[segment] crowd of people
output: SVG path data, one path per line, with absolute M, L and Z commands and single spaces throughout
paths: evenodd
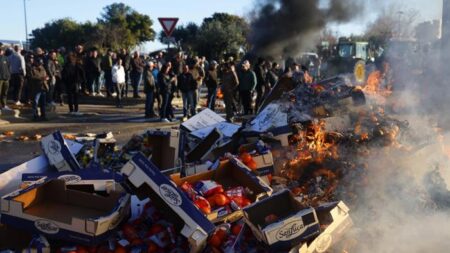
M 142 55 L 137 51 L 131 54 L 125 49 L 115 52 L 109 48 L 103 56 L 96 47 L 85 51 L 83 45 L 79 45 L 69 52 L 62 48 L 46 52 L 39 47 L 32 51 L 22 50 L 18 45 L 11 48 L 0 47 L 0 110 L 10 110 L 6 100 L 13 101 L 14 105 L 31 104 L 34 112 L 34 120 L 46 120 L 46 105 L 62 105 L 67 101 L 70 114 L 79 115 L 79 95 L 114 98 L 116 106 L 120 109 L 124 105 L 123 101 L 129 93 L 129 86 L 132 90 L 132 99 L 140 99 L 142 91 L 145 95 L 145 118 L 158 118 L 165 123 L 175 120 L 173 105 L 173 98 L 181 96 L 183 107 L 183 121 L 197 113 L 200 96 L 200 88 L 205 86 L 207 90 L 206 106 L 215 111 L 217 93 L 223 96 L 227 121 L 232 122 L 236 114 L 250 115 L 256 112 L 263 101 L 282 75 L 288 75 L 303 82 L 308 80 L 306 69 L 294 63 L 282 71 L 278 63 L 259 58 L 252 67 L 250 60 L 236 61 L 232 58 L 208 61 L 205 57 L 188 56 L 180 52 L 171 58 L 160 51 L 156 56 Z

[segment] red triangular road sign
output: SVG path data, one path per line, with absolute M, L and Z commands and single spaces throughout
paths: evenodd
M 177 18 L 158 18 L 159 22 L 160 22 L 165 33 L 167 37 L 170 37 L 175 28 L 176 25 L 179 19 Z

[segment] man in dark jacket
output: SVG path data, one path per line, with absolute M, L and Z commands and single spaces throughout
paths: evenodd
M 255 89 L 257 82 L 256 76 L 254 72 L 250 69 L 250 64 L 247 60 L 242 63 L 242 69 L 240 73 L 239 74 L 239 91 L 241 98 L 242 105 L 244 110 L 244 115 L 248 115 L 252 113 L 252 94 Z
M 197 84 L 189 70 L 189 67 L 186 65 L 184 65 L 182 73 L 178 75 L 178 83 L 177 81 L 178 86 L 178 90 L 182 93 L 183 109 L 183 120 L 186 120 L 188 116 L 189 118 L 189 114 L 190 112 L 191 116 L 195 115 L 196 108 L 193 106 L 195 105 L 194 100 L 194 93 Z
M 124 92 L 125 97 L 128 97 L 128 93 L 130 80 L 130 69 L 131 57 L 127 49 L 123 47 L 118 55 L 118 58 L 122 59 L 122 63 L 125 70 L 126 83 L 125 94 Z
M 226 63 L 223 72 L 221 79 L 222 81 L 222 85 L 221 89 L 224 97 L 223 97 L 225 105 L 226 117 L 227 121 L 229 122 L 233 122 L 234 118 L 234 113 L 233 109 L 235 106 L 235 102 L 234 95 L 235 91 L 239 84 L 239 82 L 237 74 L 236 74 L 234 65 L 230 63 Z
M 101 60 L 96 49 L 92 49 L 85 63 L 85 70 L 88 87 L 90 95 L 94 96 L 98 95 L 99 96 L 103 96 L 103 95 L 100 91 L 100 84 L 101 64 Z
M 213 111 L 215 110 L 215 105 L 217 92 L 217 88 L 219 83 L 218 73 L 218 69 L 217 68 L 218 64 L 216 61 L 212 61 L 210 65 L 209 69 L 206 73 L 205 82 L 208 89 L 207 102 L 207 107 Z
M 68 103 L 70 112 L 70 114 L 78 114 L 78 92 L 77 88 L 79 84 L 83 79 L 83 72 L 81 68 L 76 63 L 76 57 L 74 54 L 70 54 L 65 64 L 64 68 L 62 72 L 62 77 L 63 81 L 66 86 L 66 91 L 68 99 Z M 111 76 L 111 83 L 112 81 L 112 74 Z
M 265 92 L 265 88 L 266 82 L 265 83 L 266 77 L 265 61 L 263 58 L 259 58 L 254 70 L 256 77 L 257 82 L 256 86 L 256 90 L 257 96 L 255 106 L 255 111 L 257 111 L 263 99 L 263 96 Z
M 156 117 L 156 115 L 154 111 L 154 102 L 155 98 L 156 82 L 155 78 L 153 74 L 154 66 L 154 62 L 149 62 L 144 69 L 143 77 L 144 89 L 144 93 L 146 94 L 145 111 L 145 117 L 147 118 L 151 118 Z
M 106 91 L 107 93 L 107 97 L 112 97 L 113 92 L 112 73 L 113 61 L 112 57 L 113 55 L 113 51 L 110 49 L 108 49 L 106 54 L 102 59 L 101 64 L 101 68 L 104 72 L 105 84 Z
M 131 79 L 131 83 L 133 88 L 133 97 L 136 98 L 140 98 L 139 94 L 139 90 L 140 84 L 142 80 L 142 75 L 145 64 L 143 60 L 141 58 L 138 51 L 135 51 L 130 63 L 131 69 L 130 75 Z
M 49 79 L 46 71 L 44 67 L 44 62 L 42 59 L 38 59 L 33 67 L 31 71 L 31 85 L 30 83 L 31 94 L 33 99 L 32 103 L 33 113 L 33 120 L 37 121 L 38 120 L 46 120 L 46 94 L 49 89 L 47 82 Z M 40 113 L 39 115 L 38 106 L 40 109 Z
M 47 96 L 47 102 L 53 105 L 54 105 L 54 100 L 55 96 L 54 96 L 56 85 L 60 85 L 59 83 L 61 79 L 61 67 L 57 59 L 57 55 L 54 51 L 49 54 L 49 58 L 47 64 L 47 71 L 49 78 L 48 87 L 49 85 L 49 90 Z
M 0 109 L 3 110 L 10 110 L 6 103 L 7 101 L 7 95 L 9 86 L 10 72 L 10 66 L 8 58 L 4 55 L 5 51 L 3 47 L 1 45 L 0 48 Z

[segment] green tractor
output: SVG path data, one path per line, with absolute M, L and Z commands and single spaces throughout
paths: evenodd
M 349 39 L 340 38 L 338 44 L 337 44 L 333 54 L 327 62 L 324 71 L 327 77 L 330 77 L 342 74 L 352 74 L 354 80 L 356 84 L 361 84 L 365 82 L 369 71 L 373 61 L 370 56 L 369 51 L 369 42 L 361 41 L 354 42 Z

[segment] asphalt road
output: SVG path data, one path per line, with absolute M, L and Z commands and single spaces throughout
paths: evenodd
M 80 105 L 80 112 L 84 114 L 80 116 L 70 116 L 67 112 L 68 110 L 67 106 L 56 106 L 56 112 L 49 116 L 50 120 L 46 122 L 35 122 L 31 121 L 30 109 L 26 108 L 22 108 L 21 118 L 13 119 L 8 119 L 11 123 L 4 125 L 0 125 L 0 134 L 6 131 L 15 131 L 14 137 L 0 141 L 0 172 L 6 170 L 31 159 L 41 154 L 41 150 L 38 141 L 20 141 L 15 139 L 22 135 L 32 136 L 38 134 L 44 136 L 58 130 L 65 133 L 99 133 L 111 131 L 114 135 L 119 145 L 127 142 L 133 134 L 138 133 L 150 128 L 161 128 L 179 125 L 179 122 L 175 123 L 162 123 L 157 119 L 146 119 L 144 116 L 144 103 L 143 99 L 129 99 L 125 108 L 115 108 L 113 99 L 99 98 L 83 98 L 83 104 Z M 176 116 L 181 118 L 181 103 L 180 99 L 175 99 L 174 104 Z

